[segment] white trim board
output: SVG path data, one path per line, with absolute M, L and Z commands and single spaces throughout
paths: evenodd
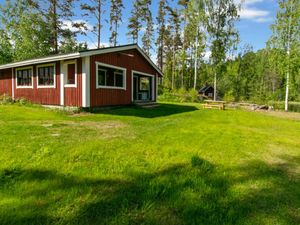
M 64 61 L 63 64 L 63 72 L 65 76 L 64 77 L 64 87 L 67 88 L 77 88 L 77 75 L 78 77 L 77 68 L 77 60 L 73 60 L 71 61 Z M 68 65 L 70 64 L 75 64 L 75 84 L 67 84 L 66 81 L 67 83 L 68 69 Z
M 82 106 L 83 108 L 90 107 L 90 57 L 88 56 L 82 58 Z

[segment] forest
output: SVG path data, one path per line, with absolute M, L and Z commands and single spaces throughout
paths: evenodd
M 254 102 L 285 101 L 285 109 L 288 110 L 288 101 L 300 102 L 300 2 L 296 0 L 277 0 L 278 9 L 275 20 L 271 27 L 272 34 L 264 48 L 257 51 L 249 44 L 242 46 L 239 33 L 236 25 L 240 18 L 239 12 L 245 1 L 231 0 L 159 0 L 156 12 L 151 8 L 152 0 L 133 0 L 127 27 L 128 44 L 137 42 L 151 58 L 156 60 L 157 64 L 165 74 L 160 86 L 160 94 L 173 93 L 193 93 L 204 85 L 208 84 L 214 86 L 218 97 L 227 101 L 250 101 Z M 90 0 L 86 1 L 70 0 L 17 0 L 11 1 L 7 0 L 0 3 L 0 64 L 54 54 L 68 53 L 89 48 L 87 42 L 78 41 L 78 36 L 92 33 L 96 40 L 98 48 L 104 47 L 101 43 L 108 41 L 110 46 L 118 46 L 121 34 L 119 30 L 123 23 L 125 5 L 123 0 Z M 109 26 L 109 40 L 103 40 L 102 26 Z M 109 6 L 109 11 L 103 9 L 104 5 Z M 207 51 L 211 53 L 207 59 L 206 55 Z M 94 25 L 89 27 L 87 22 Z M 79 17 L 83 20 L 74 20 Z

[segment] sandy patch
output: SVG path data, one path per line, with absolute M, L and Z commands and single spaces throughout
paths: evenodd
M 291 112 L 275 111 L 255 111 L 258 113 L 275 117 L 288 119 L 295 120 L 300 120 L 300 113 Z

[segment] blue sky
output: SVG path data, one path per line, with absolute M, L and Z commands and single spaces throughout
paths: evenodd
M 244 46 L 246 44 L 250 44 L 254 50 L 257 50 L 265 47 L 265 44 L 271 34 L 270 26 L 274 21 L 276 16 L 277 2 L 276 0 L 244 0 L 244 4 L 240 13 L 241 18 L 237 25 L 237 29 L 239 30 L 240 34 L 241 41 L 240 46 Z M 130 43 L 130 39 L 126 36 L 127 30 L 128 19 L 130 16 L 130 12 L 132 7 L 133 1 L 124 0 L 125 9 L 123 11 L 123 22 L 120 27 L 119 38 L 118 40 L 119 44 L 126 44 Z M 109 9 L 109 0 L 106 1 L 104 8 L 106 11 L 103 17 L 103 25 L 101 41 L 104 45 L 108 45 L 110 32 L 109 31 L 109 24 L 106 23 L 105 20 L 109 20 L 109 11 L 106 9 Z M 78 36 L 79 41 L 86 41 L 90 48 L 96 48 L 96 37 L 90 33 L 86 36 Z M 155 18 L 157 14 L 158 6 L 158 0 L 153 0 L 151 10 L 153 14 L 153 18 Z M 93 21 L 89 20 L 88 22 L 90 26 L 94 25 Z M 88 0 L 82 0 L 81 3 L 90 1 Z M 177 0 L 174 0 L 173 6 L 176 4 Z M 82 19 L 79 15 L 78 15 L 78 19 Z M 80 14 L 78 9 L 77 13 Z

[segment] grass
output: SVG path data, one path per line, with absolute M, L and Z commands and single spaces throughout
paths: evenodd
M 154 109 L 145 109 L 133 107 L 106 110 L 93 114 L 68 115 L 61 112 L 55 112 L 38 107 L 11 105 L 0 107 L 0 224 L 7 224 L 175 224 L 206 224 L 210 225 L 233 224 L 257 225 L 272 224 L 300 224 L 300 116 L 285 117 L 281 115 L 257 113 L 235 110 L 219 111 L 202 109 L 196 104 L 170 104 L 164 103 Z

